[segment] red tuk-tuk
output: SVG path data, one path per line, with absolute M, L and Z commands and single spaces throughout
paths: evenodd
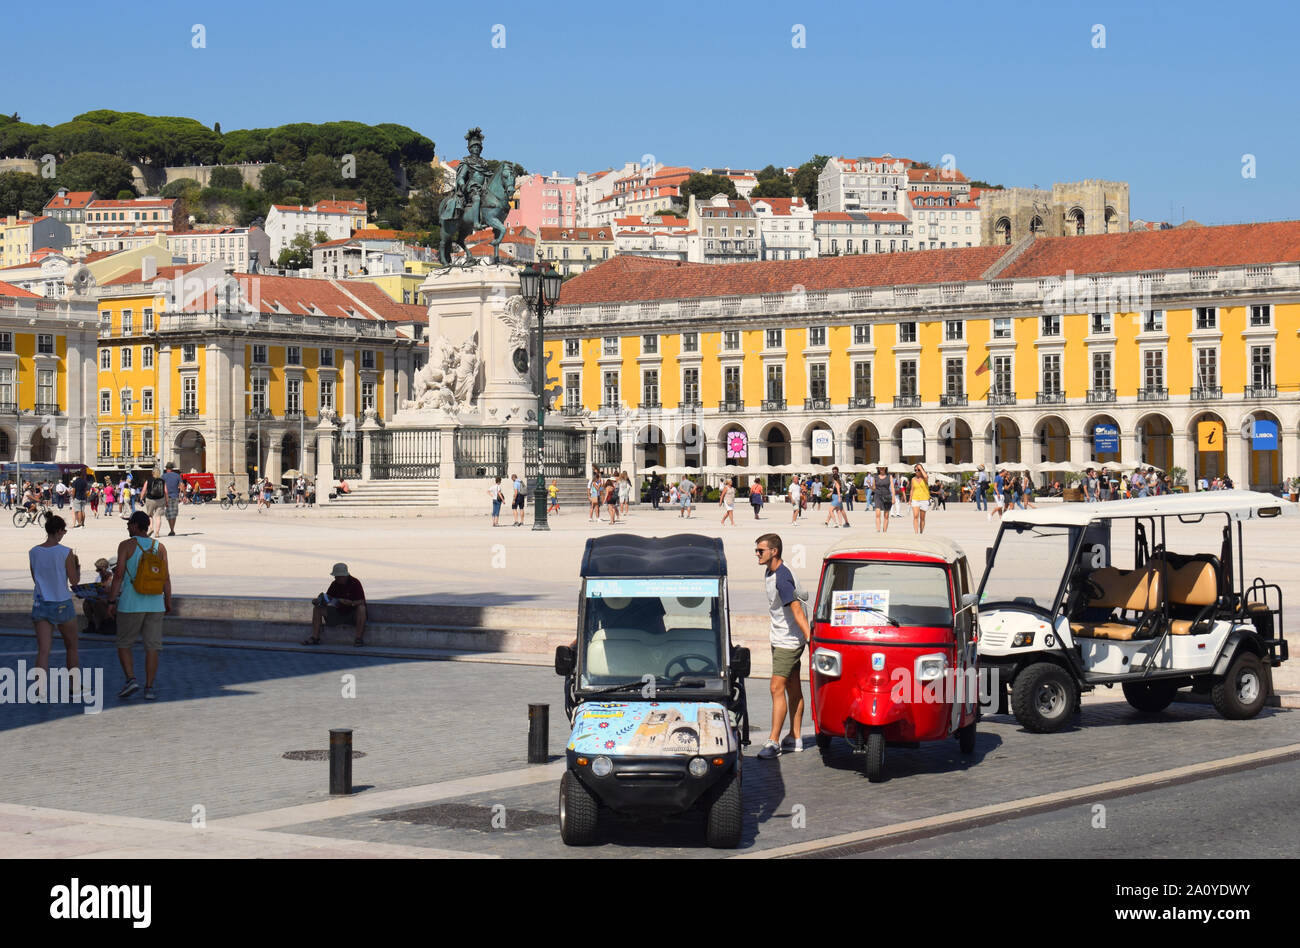
M 865 759 L 865 771 L 870 782 L 882 781 L 885 746 L 918 747 L 920 742 L 957 736 L 962 754 L 974 752 L 979 705 L 977 601 L 966 556 L 958 545 L 941 537 L 905 535 L 877 537 L 874 542 L 851 542 L 832 548 L 824 558 L 812 629 L 811 680 L 812 711 L 818 746 L 824 757 L 834 737 L 845 737 Z

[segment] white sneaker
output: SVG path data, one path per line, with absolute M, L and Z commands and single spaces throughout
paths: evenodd
M 764 745 L 756 756 L 762 759 L 772 759 L 780 756 L 781 749 L 777 742 L 769 739 L 765 741 Z
M 803 749 L 803 742 L 802 737 L 798 738 L 785 737 L 781 743 L 781 747 L 782 751 L 801 752 Z

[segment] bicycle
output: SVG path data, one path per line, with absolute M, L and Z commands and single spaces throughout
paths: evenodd
M 51 511 L 50 507 L 43 505 L 37 505 L 29 509 L 25 507 L 15 510 L 12 519 L 13 525 L 18 528 L 22 528 L 29 524 L 43 520 Z
M 248 500 L 243 494 L 239 494 L 233 499 L 229 496 L 223 497 L 220 503 L 222 510 L 228 510 L 234 507 L 240 510 L 246 509 L 248 505 Z

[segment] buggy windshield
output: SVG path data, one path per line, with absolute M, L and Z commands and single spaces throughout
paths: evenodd
M 827 565 L 817 606 L 816 621 L 839 626 L 894 624 L 915 627 L 953 627 L 953 608 L 950 596 L 947 570 L 943 565 L 861 560 L 833 560 Z
M 1008 523 L 1003 526 L 994 561 L 987 566 L 980 592 L 980 605 L 1017 603 L 1036 607 L 1047 612 L 1051 611 L 1072 555 L 1073 542 L 1078 533 L 1065 526 Z
M 639 681 L 651 675 L 659 687 L 669 687 L 683 679 L 705 680 L 705 687 L 721 685 L 723 662 L 721 653 L 726 632 L 720 604 L 719 579 L 590 579 L 586 582 L 580 687 L 599 687 Z

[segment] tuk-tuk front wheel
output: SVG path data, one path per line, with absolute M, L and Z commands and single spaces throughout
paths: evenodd
M 958 729 L 957 734 L 960 752 L 965 755 L 971 754 L 975 751 L 977 722 L 972 721 L 970 724 Z
M 566 771 L 561 780 L 559 799 L 559 817 L 562 839 L 565 844 L 574 846 L 589 845 L 596 841 L 599 817 L 599 805 L 595 797 L 572 772 Z
M 1241 651 L 1231 664 L 1223 680 L 1215 684 L 1211 691 L 1212 702 L 1222 716 L 1229 719 L 1246 719 L 1256 716 L 1267 701 L 1268 693 L 1267 678 L 1263 664 L 1258 656 L 1248 651 Z
M 743 822 L 741 779 L 739 772 L 732 772 L 718 789 L 708 809 L 706 828 L 706 843 L 713 848 L 736 848 L 740 845 Z
M 1073 677 L 1062 667 L 1050 662 L 1038 662 L 1025 668 L 1016 676 L 1012 689 L 1012 710 L 1017 721 L 1028 731 L 1035 733 L 1050 733 L 1064 727 L 1070 720 L 1077 707 L 1078 689 Z
M 869 782 L 876 783 L 882 782 L 884 778 L 884 764 L 885 738 L 883 732 L 874 731 L 867 735 L 865 743 L 865 756 L 864 769 Z

